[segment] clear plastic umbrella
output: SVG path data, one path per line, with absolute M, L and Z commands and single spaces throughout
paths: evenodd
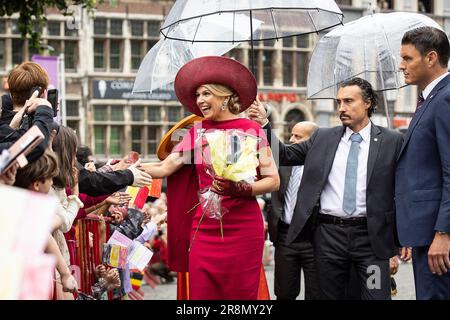
M 157 89 L 172 89 L 174 79 L 179 69 L 187 62 L 195 58 L 203 56 L 220 56 L 237 46 L 240 43 L 226 43 L 186 42 L 167 39 L 160 39 L 158 43 L 151 48 L 144 58 L 139 68 L 133 88 L 133 93 L 144 92 L 152 92 Z M 219 16 L 216 20 L 208 22 L 208 28 L 200 31 L 200 35 L 208 30 L 220 32 L 230 32 L 226 20 Z M 243 30 L 236 34 L 243 38 L 249 38 L 250 34 L 249 30 Z M 242 23 L 248 23 L 248 17 L 243 15 L 236 15 L 236 19 Z M 185 25 L 185 31 L 188 32 L 196 26 L 192 21 Z M 254 26 L 259 27 L 262 22 L 253 19 Z
M 240 35 L 249 33 L 252 50 L 251 59 L 252 68 L 254 72 L 253 45 L 254 41 L 273 39 L 277 39 L 311 33 L 316 33 L 333 27 L 342 23 L 343 15 L 336 3 L 332 0 L 178 0 L 171 9 L 161 29 L 161 33 L 167 38 L 177 40 L 195 42 L 241 42 L 248 41 L 249 37 Z M 217 19 L 223 19 L 228 27 L 226 32 L 210 29 L 208 25 Z M 239 15 L 247 17 L 247 22 L 237 19 Z M 261 23 L 260 29 L 254 23 L 255 19 Z
M 313 51 L 310 62 L 307 83 L 307 94 L 309 99 L 334 99 L 340 83 L 346 80 L 357 76 L 368 80 L 376 91 L 398 89 L 405 86 L 403 74 L 399 70 L 401 39 L 406 31 L 422 26 L 430 26 L 442 29 L 435 21 L 424 15 L 415 13 L 397 12 L 393 13 L 380 13 L 366 16 L 336 28 L 322 37 Z

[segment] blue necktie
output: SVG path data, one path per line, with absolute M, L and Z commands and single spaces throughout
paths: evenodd
M 290 224 L 296 204 L 298 191 L 300 183 L 301 177 L 301 166 L 293 166 L 288 186 L 285 195 L 284 215 L 283 220 L 285 223 Z
M 355 211 L 356 207 L 356 193 L 357 175 L 358 161 L 359 145 L 362 140 L 362 136 L 358 133 L 354 133 L 350 136 L 350 140 L 352 141 L 350 149 L 347 160 L 346 170 L 345 177 L 344 194 L 343 201 L 343 208 L 344 212 L 350 215 Z

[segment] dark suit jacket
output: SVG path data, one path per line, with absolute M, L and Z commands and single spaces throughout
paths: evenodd
M 79 188 L 80 193 L 84 193 L 90 196 L 96 196 L 107 195 L 111 194 L 128 186 L 133 184 L 134 178 L 133 173 L 129 170 L 122 170 L 107 172 L 92 172 L 86 169 L 77 161 L 77 167 L 79 170 L 79 176 L 78 180 Z
M 371 131 L 371 140 L 367 168 L 367 178 L 366 201 L 369 239 L 376 256 L 382 259 L 386 259 L 395 255 L 394 228 L 394 181 L 396 160 L 402 144 L 402 134 L 372 124 Z M 271 136 L 272 144 L 272 150 L 275 156 L 279 150 L 279 165 L 304 165 L 303 177 L 299 190 L 298 202 L 302 204 L 298 211 L 294 213 L 287 236 L 287 243 L 292 243 L 298 236 L 310 218 L 314 210 L 318 208 L 321 193 L 327 181 L 340 140 L 345 129 L 342 125 L 334 128 L 321 128 L 315 131 L 311 138 L 304 142 L 287 146 L 277 140 L 275 136 Z M 269 125 L 263 128 L 271 130 Z
M 285 203 L 285 194 L 290 181 L 290 177 L 292 170 L 292 166 L 285 166 L 279 168 L 280 181 L 280 186 L 279 190 L 271 193 L 271 206 L 268 212 L 268 220 L 269 232 L 270 240 L 273 242 L 274 246 L 278 246 L 278 223 L 282 216 L 283 211 Z
M 396 175 L 396 196 L 397 226 L 400 243 L 405 246 L 425 246 L 431 243 L 437 230 L 450 232 L 450 76 L 447 76 L 438 83 L 430 93 L 420 109 L 414 117 L 405 136 L 404 142 L 398 160 Z

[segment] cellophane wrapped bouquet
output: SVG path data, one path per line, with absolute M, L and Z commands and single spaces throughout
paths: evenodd
M 258 162 L 258 143 L 260 138 L 237 129 L 208 131 L 204 129 L 200 129 L 197 137 L 196 144 L 200 149 L 202 160 L 207 172 L 213 179 L 217 176 L 236 182 L 243 180 L 250 183 L 256 180 Z M 221 235 L 223 239 L 222 216 L 228 212 L 227 208 L 223 207 L 221 203 L 223 197 L 213 191 L 211 187 L 207 187 L 198 192 L 199 198 L 199 202 L 192 210 L 200 204 L 203 209 L 203 214 L 199 222 L 200 224 L 205 215 L 210 218 L 214 218 L 219 220 L 221 225 Z

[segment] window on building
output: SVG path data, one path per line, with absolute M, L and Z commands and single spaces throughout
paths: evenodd
M 111 126 L 110 128 L 111 132 L 110 137 L 110 154 L 116 156 L 121 156 L 123 152 L 121 147 L 123 139 L 123 127 L 121 126 Z
M 79 111 L 79 102 L 76 100 L 66 100 L 66 116 L 69 117 L 78 117 L 80 116 Z
M 65 69 L 68 70 L 75 70 L 77 66 L 78 48 L 78 42 L 76 41 L 65 41 L 64 44 L 64 55 Z
M 138 70 L 142 60 L 144 56 L 143 51 L 144 53 L 143 46 L 143 42 L 138 40 L 131 40 L 131 69 L 134 70 Z
M 150 155 L 155 155 L 157 150 L 157 148 L 160 138 L 158 134 L 158 127 L 154 126 L 148 126 L 147 129 L 147 154 Z
M 5 65 L 5 41 L 6 40 L 2 39 L 0 41 L 0 69 L 4 69 Z
M 94 34 L 97 35 L 106 35 L 107 31 L 107 20 L 105 19 L 95 19 L 94 22 Z
M 94 151 L 97 154 L 108 157 L 112 157 L 121 156 L 127 148 L 124 147 L 125 133 L 124 113 L 125 111 L 124 106 L 116 105 L 109 106 L 103 105 L 93 105 L 94 119 L 94 135 L 93 140 L 96 150 L 98 147 L 101 152 Z
M 104 50 L 105 45 L 105 40 L 95 40 L 94 43 L 94 68 L 96 69 L 100 69 L 104 70 L 105 69 Z
M 60 36 L 61 34 L 61 22 L 59 21 L 48 21 L 47 26 L 47 34 L 50 36 Z
M 17 65 L 23 62 L 24 60 L 24 41 L 21 39 L 12 39 L 12 63 L 13 65 Z
M 121 71 L 123 68 L 123 64 L 124 40 L 120 38 L 123 37 L 123 20 L 119 19 L 96 19 L 94 22 L 94 68 L 99 71 Z M 110 36 L 112 38 L 107 38 L 106 36 Z
M 151 40 L 147 41 L 147 52 L 155 45 L 157 44 L 158 40 Z
M 283 85 L 286 86 L 293 86 L 293 52 L 291 51 L 284 51 L 282 54 L 283 77 Z
M 275 44 L 276 39 L 268 39 L 266 38 L 270 38 L 273 37 L 273 34 L 269 33 L 265 32 L 267 33 L 264 33 L 264 39 L 266 39 L 268 40 L 262 40 L 263 46 L 273 48 Z
M 120 37 L 123 33 L 123 20 L 113 19 L 111 19 L 110 22 L 110 34 L 113 35 L 120 35 Z
M 143 121 L 145 120 L 144 113 L 145 110 L 144 106 L 133 106 L 131 115 L 132 121 L 139 122 Z
M 158 37 L 159 39 L 160 33 L 160 25 L 161 27 L 160 21 L 156 21 L 152 20 L 147 22 L 147 33 L 148 37 Z
M 296 37 L 296 40 L 297 48 L 309 48 L 310 46 L 310 35 L 308 34 L 306 35 L 301 35 Z
M 120 40 L 110 40 L 110 69 L 113 70 L 121 70 L 122 63 L 121 62 L 121 58 L 122 56 L 121 51 L 122 41 Z
M 427 13 L 433 13 L 434 8 L 433 7 L 433 1 L 431 0 L 419 0 L 418 3 L 418 12 Z
M 302 87 L 306 87 L 308 69 L 308 65 L 309 61 L 307 52 L 296 52 L 296 56 L 297 74 L 297 86 Z
M 106 126 L 94 126 L 94 148 L 93 152 L 97 155 L 105 155 L 106 153 Z
M 107 121 L 108 119 L 108 111 L 107 106 L 94 106 L 94 120 L 97 121 Z
M 183 107 L 182 109 L 183 111 L 183 117 L 186 117 L 192 115 L 192 114 L 188 109 Z
M 142 143 L 143 139 L 143 127 L 141 126 L 133 126 L 132 129 L 132 143 L 131 150 L 137 152 L 142 155 L 143 153 Z
M 48 40 L 47 43 L 48 46 L 47 47 L 49 51 L 50 55 L 59 55 L 61 52 L 61 41 L 59 40 Z
M 264 50 L 262 55 L 263 73 L 263 84 L 266 85 L 273 85 L 272 64 L 273 66 L 273 51 Z
M 172 106 L 168 108 L 168 121 L 171 122 L 178 122 L 180 119 L 181 121 L 181 107 L 177 106 Z
M 294 46 L 294 37 L 285 37 L 287 38 L 283 38 L 283 47 L 289 48 Z
M 6 32 L 6 20 L 0 20 L 0 34 L 5 34 Z
M 161 121 L 161 108 L 156 106 L 149 106 L 148 109 L 148 121 L 153 122 L 157 122 Z
M 144 25 L 143 21 L 135 20 L 130 22 L 131 26 L 131 35 L 133 36 L 137 36 L 142 37 L 144 34 Z
M 18 21 L 16 20 L 12 20 L 11 23 L 11 33 L 16 35 L 20 35 L 20 31 L 18 27 Z
M 124 121 L 124 106 L 111 106 L 111 115 L 110 120 L 113 121 Z

